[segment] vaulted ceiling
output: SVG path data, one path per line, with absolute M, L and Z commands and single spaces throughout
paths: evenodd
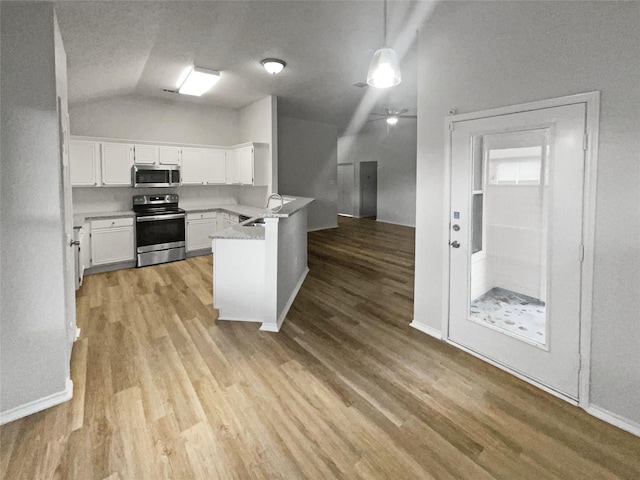
M 384 107 L 408 108 L 415 114 L 416 100 L 416 31 L 434 4 L 422 2 L 388 2 L 388 43 L 402 55 L 402 84 L 390 89 L 358 88 L 354 84 L 366 81 L 367 70 L 374 51 L 383 46 L 383 3 L 379 1 L 278 1 L 264 1 L 138 2 L 128 1 L 56 2 L 56 9 L 67 55 L 70 105 L 126 95 L 138 95 L 238 109 L 268 95 L 278 95 L 280 115 L 332 123 L 344 130 L 358 109 L 382 111 Z M 211 91 L 199 98 L 163 92 L 163 88 L 174 89 L 185 68 L 192 65 L 221 71 L 221 79 Z M 276 76 L 268 75 L 259 63 L 266 57 L 280 58 L 288 64 L 285 70 Z

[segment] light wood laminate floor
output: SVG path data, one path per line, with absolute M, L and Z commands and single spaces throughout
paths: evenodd
M 87 276 L 77 296 L 77 314 L 82 333 L 74 347 L 72 360 L 73 400 L 1 427 L 1 479 L 74 479 L 358 479 L 577 479 L 640 478 L 640 440 L 461 351 L 410 328 L 413 299 L 414 229 L 371 221 L 340 218 L 340 228 L 309 234 L 310 272 L 279 334 L 260 332 L 257 324 L 219 322 L 212 306 L 212 256 L 163 265 Z

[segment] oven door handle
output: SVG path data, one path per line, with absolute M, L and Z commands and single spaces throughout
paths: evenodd
M 183 218 L 187 217 L 185 213 L 180 213 L 178 214 L 163 215 L 149 216 L 142 216 L 136 218 L 136 222 L 144 222 L 157 221 Z

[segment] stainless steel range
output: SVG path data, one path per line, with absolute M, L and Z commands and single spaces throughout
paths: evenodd
M 185 242 L 185 211 L 178 207 L 178 194 L 166 194 L 164 195 L 141 195 L 133 197 L 133 209 L 136 214 L 136 233 L 137 267 L 152 265 L 186 259 Z

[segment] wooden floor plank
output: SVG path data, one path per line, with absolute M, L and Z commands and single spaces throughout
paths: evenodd
M 217 321 L 218 313 L 212 306 L 212 255 L 179 262 L 87 276 L 77 295 L 77 322 L 82 335 L 74 347 L 71 368 L 75 397 L 69 402 L 0 427 L 0 477 L 10 479 L 56 478 L 109 480 L 204 479 L 414 479 L 640 479 L 640 440 L 478 359 L 409 327 L 413 314 L 414 229 L 362 219 L 339 218 L 339 228 L 308 233 L 310 271 L 279 334 L 260 332 L 257 324 Z

